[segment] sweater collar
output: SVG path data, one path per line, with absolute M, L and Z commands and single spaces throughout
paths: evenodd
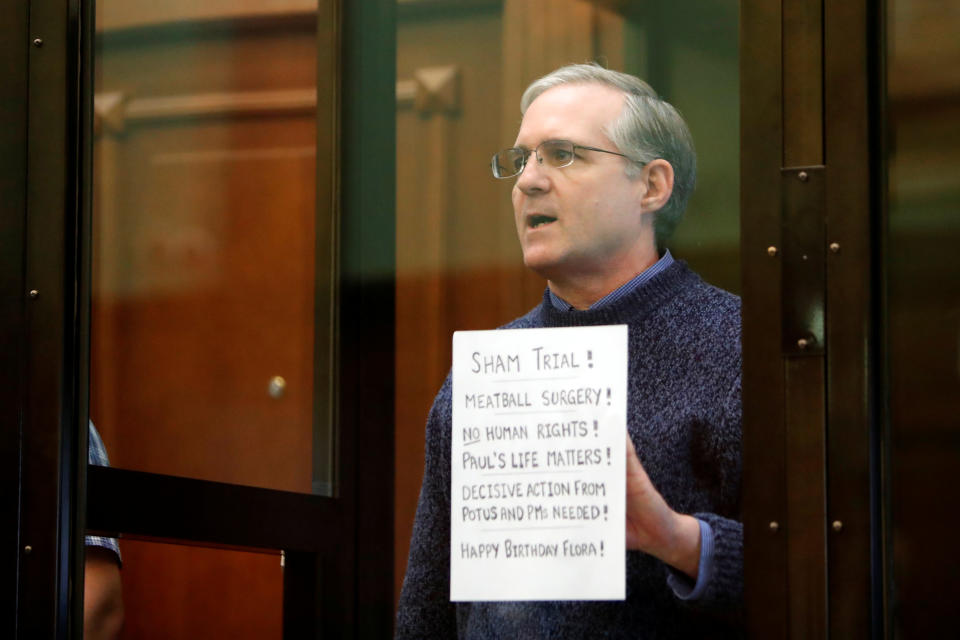
M 572 309 L 567 311 L 557 309 L 552 302 L 549 288 L 545 290 L 542 302 L 538 308 L 538 315 L 545 326 L 580 326 L 618 324 L 640 320 L 666 303 L 679 292 L 697 280 L 698 276 L 692 272 L 683 260 L 675 260 L 653 277 L 639 284 L 623 296 L 600 307 L 595 306 L 585 310 Z

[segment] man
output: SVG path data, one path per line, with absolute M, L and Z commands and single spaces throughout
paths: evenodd
M 84 639 L 111 640 L 119 636 L 123 620 L 122 588 L 120 574 L 120 550 L 116 539 L 97 536 L 86 536 L 85 541 L 84 592 Z M 88 465 L 109 466 L 109 461 L 105 447 L 100 436 L 92 422 L 88 422 Z
M 740 307 L 738 298 L 708 285 L 666 250 L 661 257 L 657 250 L 681 216 L 695 180 L 695 155 L 687 127 L 677 112 L 637 78 L 591 65 L 571 65 L 533 82 L 520 101 L 523 118 L 514 147 L 496 154 L 492 164 L 495 177 L 516 177 L 512 202 L 525 264 L 548 280 L 543 303 L 505 328 L 628 324 L 627 499 L 627 593 L 625 602 L 449 602 L 450 446 L 451 414 L 449 377 L 438 394 L 427 424 L 425 471 L 397 622 L 397 637 L 538 638 L 715 638 L 740 637 L 739 614 L 742 598 L 742 525 L 738 522 L 740 469 Z

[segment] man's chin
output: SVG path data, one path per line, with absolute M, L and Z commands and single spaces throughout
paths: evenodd
M 545 279 L 551 279 L 555 277 L 557 272 L 563 267 L 557 256 L 546 254 L 543 252 L 529 251 L 524 253 L 524 265 L 529 269 Z

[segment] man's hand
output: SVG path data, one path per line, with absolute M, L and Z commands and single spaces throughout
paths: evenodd
M 656 557 L 696 580 L 698 574 L 701 537 L 698 521 L 691 516 L 679 514 L 671 509 L 651 482 L 641 464 L 630 436 L 626 435 L 626 497 L 627 501 L 626 518 L 626 545 L 628 549 L 640 550 Z

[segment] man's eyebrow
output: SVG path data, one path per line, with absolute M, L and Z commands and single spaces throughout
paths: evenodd
M 580 144 L 566 138 L 558 138 L 552 137 L 550 138 L 544 138 L 537 144 L 533 147 L 529 147 L 523 144 L 519 144 L 515 143 L 513 148 L 517 148 L 529 151 L 536 147 L 548 142 L 568 142 L 576 146 L 585 146 Z

